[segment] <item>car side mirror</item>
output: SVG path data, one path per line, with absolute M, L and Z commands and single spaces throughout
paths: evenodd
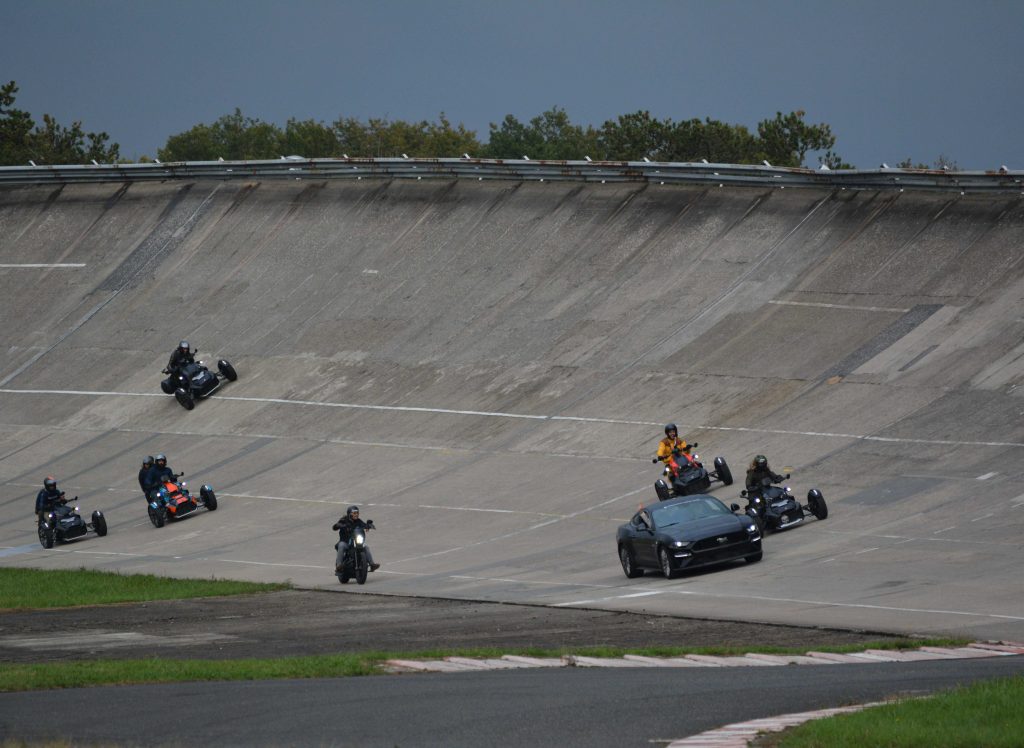
M 748 493 L 746 489 L 744 489 L 740 491 L 740 495 L 741 497 L 746 498 L 748 495 Z
M 738 512 L 740 508 L 738 504 L 734 503 L 733 502 L 730 506 L 731 511 L 734 512 Z

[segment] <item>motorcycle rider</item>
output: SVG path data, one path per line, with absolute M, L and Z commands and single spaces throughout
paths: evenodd
M 159 482 L 153 478 L 154 468 L 154 457 L 150 455 L 144 458 L 141 469 L 139 470 L 138 479 L 140 487 L 144 495 L 148 500 L 152 491 L 159 487 Z
M 167 459 L 165 455 L 161 453 L 156 455 L 155 460 L 155 464 L 150 473 L 152 483 L 154 488 L 159 488 L 162 483 L 166 481 L 174 482 L 177 477 L 173 471 L 167 464 Z
M 172 352 L 167 366 L 165 372 L 174 377 L 178 375 L 186 364 L 195 363 L 194 352 L 190 350 L 190 343 L 186 340 L 182 340 L 176 349 Z
M 770 469 L 766 456 L 762 454 L 757 454 L 748 468 L 746 476 L 746 488 L 748 492 L 761 492 L 764 479 L 769 479 L 771 483 L 777 483 L 783 481 L 787 476 L 782 475 L 775 473 Z
M 693 445 L 689 444 L 678 436 L 678 430 L 675 423 L 669 423 L 664 426 L 665 437 L 659 443 L 656 457 L 651 462 L 662 461 L 666 466 L 664 471 L 666 475 L 670 472 L 670 462 L 675 458 L 687 463 L 691 461 L 691 452 Z
M 38 521 L 42 522 L 46 514 L 57 509 L 57 508 L 65 503 L 65 493 L 57 489 L 57 481 L 51 476 L 47 476 L 44 480 L 43 488 L 37 495 L 35 506 Z
M 337 550 L 336 563 L 336 572 L 342 572 L 344 564 L 344 555 L 351 541 L 352 533 L 355 528 L 369 529 L 374 528 L 373 520 L 365 521 L 360 519 L 358 506 L 352 505 L 346 510 L 346 514 L 333 525 L 332 529 L 339 532 L 339 542 L 336 546 Z M 368 546 L 364 544 L 364 551 L 370 572 L 379 568 L 380 564 L 374 562 Z

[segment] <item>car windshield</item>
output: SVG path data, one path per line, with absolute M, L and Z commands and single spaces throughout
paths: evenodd
M 656 507 L 652 509 L 653 519 L 656 526 L 661 528 L 672 525 L 694 521 L 714 516 L 718 516 L 731 513 L 721 502 L 713 498 L 708 497 L 689 501 L 678 504 Z

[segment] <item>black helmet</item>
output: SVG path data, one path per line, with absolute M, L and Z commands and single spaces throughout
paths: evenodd
M 753 462 L 755 469 L 762 470 L 767 468 L 767 459 L 764 455 L 760 454 L 756 455 Z
M 167 459 L 165 455 L 161 453 L 156 455 L 155 460 L 158 466 L 162 467 L 166 466 Z
M 670 431 L 676 431 L 678 435 L 678 428 L 675 423 L 669 423 L 665 425 L 664 430 L 665 434 L 668 435 Z
M 354 513 L 359 513 L 359 506 L 353 505 L 348 507 L 346 511 L 346 515 L 350 517 Z
M 47 476 L 44 480 L 44 488 L 51 491 L 56 489 L 57 483 L 55 479 L 51 476 Z
M 147 455 L 142 462 L 143 467 L 149 467 L 153 466 L 154 462 L 154 457 L 151 455 Z
M 186 340 L 181 340 L 178 346 L 179 350 L 185 353 L 188 353 L 190 349 L 190 343 Z

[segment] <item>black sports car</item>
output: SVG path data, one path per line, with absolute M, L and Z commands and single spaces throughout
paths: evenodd
M 694 495 L 664 501 L 642 509 L 616 531 L 619 558 L 626 576 L 632 578 L 642 575 L 645 568 L 660 569 L 666 578 L 673 578 L 681 570 L 743 559 L 750 563 L 762 559 L 762 534 L 754 520 L 746 515 L 737 515 L 738 505 L 727 507 L 719 500 L 709 495 Z

